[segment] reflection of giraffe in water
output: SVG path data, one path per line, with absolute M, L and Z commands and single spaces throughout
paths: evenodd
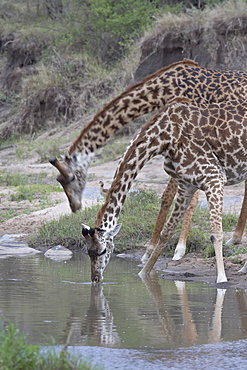
M 83 130 L 69 149 L 63 161 L 52 158 L 51 162 L 60 172 L 58 178 L 69 200 L 71 209 L 75 212 L 81 208 L 81 197 L 86 183 L 88 167 L 96 150 L 104 145 L 107 140 L 119 129 L 135 118 L 163 107 L 168 101 L 177 97 L 188 97 L 192 103 L 199 105 L 206 103 L 234 100 L 247 97 L 247 74 L 239 71 L 214 71 L 199 67 L 195 62 L 188 60 L 172 64 L 160 70 L 149 76 L 142 81 L 129 88 L 103 108 Z M 151 249 L 155 246 L 163 226 L 166 212 L 165 206 L 171 204 L 176 192 L 176 187 L 172 179 L 162 198 L 161 210 L 157 222 L 152 239 L 149 244 Z M 247 191 L 238 225 L 230 242 L 239 242 L 242 236 L 247 215 Z
M 158 280 L 157 275 L 150 277 L 146 277 L 142 279 L 146 286 L 150 295 L 155 305 L 160 324 L 168 340 L 172 342 L 176 339 L 176 334 L 178 331 L 171 314 L 171 317 L 169 313 L 169 307 L 167 307 L 164 301 L 165 296 L 162 292 L 162 290 Z M 200 337 L 197 331 L 197 325 L 194 319 L 191 311 L 190 304 L 186 288 L 187 284 L 185 281 L 174 281 L 179 298 L 180 304 L 179 306 L 182 314 L 182 338 L 178 338 L 179 342 L 183 341 L 187 345 L 192 345 L 200 343 Z M 213 311 L 212 319 L 208 333 L 208 338 L 209 342 L 218 342 L 221 340 L 222 328 L 222 311 L 226 289 L 216 289 L 216 300 Z
M 241 312 L 240 317 L 241 324 L 240 328 L 242 334 L 243 332 L 245 337 L 246 336 L 247 330 L 247 319 L 246 321 L 247 313 L 247 289 L 236 289 L 235 292 L 237 299 L 238 307 L 240 314 Z
M 91 345 L 113 347 L 118 347 L 121 341 L 115 328 L 113 315 L 108 302 L 105 297 L 103 291 L 103 285 L 91 285 L 91 296 L 90 305 L 85 316 L 81 317 L 77 312 L 72 311 L 69 317 L 64 334 L 63 339 L 69 345 Z
M 103 272 L 110 259 L 110 255 L 114 247 L 113 238 L 120 229 L 117 221 L 127 194 L 138 173 L 148 160 L 159 154 L 164 155 L 164 169 L 178 183 L 178 195 L 172 212 L 165 226 L 160 234 L 160 239 L 154 249 L 147 248 L 146 253 L 148 260 L 139 275 L 145 275 L 149 274 L 165 246 L 170 239 L 178 223 L 184 214 L 195 192 L 199 189 L 205 191 L 210 211 L 210 219 L 211 239 L 215 250 L 217 270 L 217 283 L 226 282 L 222 251 L 223 234 L 222 229 L 222 207 L 224 186 L 239 183 L 247 178 L 247 103 L 243 101 L 226 102 L 217 104 L 211 104 L 201 108 L 191 105 L 187 99 L 182 98 L 169 103 L 166 107 L 145 125 L 126 151 L 115 174 L 111 187 L 108 192 L 105 203 L 99 211 L 96 221 L 96 228 L 83 227 L 82 232 L 86 240 L 89 255 L 91 259 L 92 282 L 99 282 L 103 280 Z M 185 250 L 176 250 L 175 254 L 184 255 Z
M 105 298 L 103 291 L 103 285 L 96 284 L 91 286 L 91 297 L 90 306 L 87 313 L 85 324 L 85 329 L 83 326 L 81 335 L 87 338 L 86 341 L 98 346 L 103 346 L 114 347 L 120 344 L 120 338 L 117 332 L 114 327 L 114 318 L 108 302 Z
M 174 280 L 181 303 L 181 307 L 183 320 L 183 334 L 186 339 L 188 342 L 188 344 L 194 344 L 198 341 L 198 336 L 195 323 L 193 319 L 192 314 L 190 310 L 188 298 L 186 290 L 186 285 L 184 281 L 175 281 Z
M 205 327 L 202 333 L 201 320 L 201 311 L 206 312 L 203 304 L 198 306 L 196 302 L 200 301 L 201 293 L 201 288 L 192 288 L 191 282 L 179 281 L 174 281 L 174 289 L 172 286 L 173 282 L 169 281 L 168 295 L 166 292 L 166 280 L 161 281 L 155 273 L 152 277 L 146 277 L 142 280 L 146 287 L 149 294 L 148 303 L 152 302 L 156 313 L 159 325 L 154 325 L 154 321 L 155 315 L 150 317 L 144 309 L 142 311 L 138 305 L 136 310 L 131 304 L 128 306 L 133 308 L 128 319 L 132 318 L 139 323 L 138 326 L 142 330 L 142 322 L 153 336 L 162 338 L 167 342 L 172 344 L 177 343 L 188 345 L 200 344 L 208 338 L 208 342 L 219 342 L 222 338 L 222 326 L 224 327 L 222 312 L 224 308 L 226 291 L 225 289 L 213 289 L 215 295 L 215 299 L 209 299 L 207 303 L 207 315 L 202 317 Z M 91 292 L 91 300 L 86 315 L 72 312 L 68 320 L 63 341 L 62 343 L 66 342 L 66 338 L 70 338 L 69 345 L 91 345 L 113 347 L 121 347 L 121 339 L 118 334 L 123 328 L 122 326 L 118 327 L 113 317 L 112 308 L 107 301 L 104 295 L 102 284 L 92 285 Z M 235 307 L 236 323 L 239 322 L 239 334 L 245 335 L 247 325 L 245 320 L 246 314 L 247 292 L 243 289 L 229 291 L 230 298 L 234 296 L 234 301 L 230 303 L 230 308 Z M 176 305 L 177 314 L 174 317 L 174 295 L 177 294 Z M 228 320 L 227 313 L 224 319 Z M 230 312 L 228 307 L 225 312 Z M 148 311 L 152 310 L 152 304 Z M 115 306 L 115 310 L 121 309 Z M 116 303 L 121 306 L 122 302 Z M 143 307 L 146 307 L 145 301 Z M 211 287 L 208 291 L 212 291 Z M 207 316 L 208 320 L 204 320 Z M 236 299 L 237 304 L 234 303 Z
M 212 320 L 211 328 L 209 330 L 209 338 L 210 342 L 217 342 L 219 341 L 221 337 L 222 327 L 222 311 L 224 299 L 226 291 L 226 289 L 217 289 L 217 294 L 214 313 Z

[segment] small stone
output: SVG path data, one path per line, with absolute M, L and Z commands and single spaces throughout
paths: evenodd
M 67 248 L 60 245 L 57 245 L 52 248 L 48 249 L 44 254 L 46 257 L 54 259 L 66 259 L 70 258 L 73 254 L 74 253 Z

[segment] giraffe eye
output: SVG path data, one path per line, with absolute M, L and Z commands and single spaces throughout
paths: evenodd
M 71 180 L 69 181 L 72 182 L 76 179 L 76 177 L 73 173 L 73 176 Z
M 98 253 L 98 252 L 93 250 L 92 252 L 92 250 L 88 250 L 88 255 L 93 258 L 98 257 L 99 257 L 105 254 L 107 250 L 106 251 L 106 247 L 102 252 Z

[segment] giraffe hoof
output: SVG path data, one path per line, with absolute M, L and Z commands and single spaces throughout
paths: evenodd
M 184 254 L 176 253 L 175 253 L 172 259 L 173 260 L 175 261 L 178 260 L 182 259 L 184 256 Z
M 150 257 L 146 256 L 146 254 L 142 256 L 141 260 L 142 264 L 145 264 L 148 260 L 148 258 Z
M 141 261 L 142 263 L 146 263 L 148 260 L 152 252 L 153 251 L 150 252 L 146 251 L 144 255 L 141 257 Z
M 245 274 L 247 273 L 247 263 L 245 263 L 243 267 L 237 272 Z
M 235 238 L 234 236 L 230 238 L 225 244 L 225 246 L 230 246 L 234 245 L 239 244 L 241 243 L 241 239 L 237 238 Z
M 228 282 L 226 277 L 225 276 L 223 277 L 218 277 L 217 280 L 217 284 L 223 283 L 227 283 Z

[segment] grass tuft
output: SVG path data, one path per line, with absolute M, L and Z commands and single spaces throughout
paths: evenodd
M 150 238 L 153 230 L 160 206 L 160 199 L 154 192 L 146 191 L 137 191 L 129 194 L 126 199 L 123 209 L 119 218 L 119 222 L 123 224 L 120 232 L 115 239 L 115 252 L 120 253 L 124 251 L 143 247 Z M 69 215 L 63 216 L 57 221 L 48 222 L 40 228 L 38 232 L 30 237 L 29 244 L 34 248 L 49 248 L 54 246 L 60 244 L 72 250 L 84 248 L 84 241 L 81 235 L 81 222 L 93 227 L 100 205 L 97 205 L 90 208 L 86 208 L 78 213 Z M 207 257 L 211 256 L 213 252 L 213 247 L 210 241 L 209 213 L 207 209 L 198 206 L 193 216 L 187 243 L 187 252 L 200 252 Z M 181 222 L 165 249 L 165 253 L 168 258 L 172 256 L 178 240 L 181 230 Z M 237 216 L 223 215 L 223 227 L 224 231 L 231 231 L 237 223 Z
M 62 191 L 62 188 L 55 182 L 53 178 L 49 177 L 45 172 L 37 174 L 27 174 L 13 173 L 5 171 L 0 171 L 0 182 L 3 187 L 8 187 L 6 194 L 6 189 L 0 190 L 0 222 L 3 222 L 13 217 L 24 213 L 27 214 L 34 211 L 46 208 L 50 206 L 54 205 L 54 193 Z

